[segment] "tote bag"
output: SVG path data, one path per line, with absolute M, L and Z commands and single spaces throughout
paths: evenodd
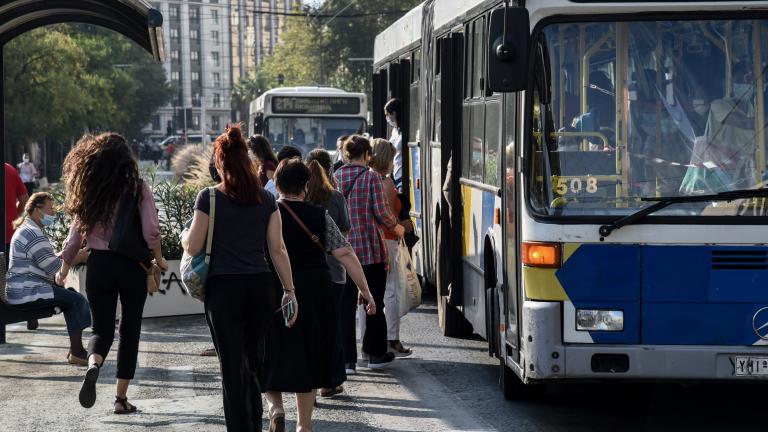
M 403 239 L 401 239 L 398 247 L 397 268 L 399 275 L 398 279 L 399 299 L 399 312 L 401 317 L 421 305 L 422 295 L 422 289 L 412 262 L 409 251 Z
M 201 301 L 204 301 L 205 293 L 205 286 L 209 270 L 215 215 L 215 187 L 209 187 L 210 212 L 205 250 L 194 256 L 189 255 L 185 250 L 180 263 L 180 268 L 182 284 L 189 295 Z M 190 226 L 191 220 L 188 224 Z M 188 227 L 184 230 L 187 231 Z

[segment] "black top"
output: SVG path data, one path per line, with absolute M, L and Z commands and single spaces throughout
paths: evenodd
M 236 203 L 216 188 L 216 206 L 209 276 L 226 275 L 258 274 L 270 271 L 265 257 L 267 228 L 269 219 L 277 208 L 275 200 L 271 193 L 261 190 L 262 203 L 254 205 L 244 205 Z M 209 193 L 207 187 L 198 194 L 195 205 L 195 209 L 210 215 Z
M 288 205 L 295 212 L 310 231 L 325 243 L 326 222 L 325 218 L 326 210 L 318 205 L 304 202 L 283 200 L 280 205 L 280 210 L 283 227 L 283 238 L 291 261 L 292 269 L 318 268 L 327 271 L 327 265 L 324 251 L 320 250 L 295 220 L 291 214 L 282 207 Z

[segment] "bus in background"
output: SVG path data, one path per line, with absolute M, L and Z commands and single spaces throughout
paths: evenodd
M 330 87 L 285 87 L 268 90 L 250 104 L 249 121 L 251 133 L 264 135 L 268 138 L 276 152 L 285 145 L 296 146 L 305 155 L 315 148 L 323 148 L 335 155 L 337 139 L 341 136 L 358 133 L 363 133 L 367 131 L 368 108 L 366 95 L 362 93 L 352 93 Z
M 421 243 L 413 252 L 418 272 L 438 291 L 438 322 L 445 335 L 479 334 L 488 341 L 489 354 L 499 359 L 502 387 L 506 398 L 522 397 L 550 382 L 574 380 L 755 380 L 768 378 L 768 187 L 767 121 L 768 1 L 667 1 L 661 2 L 585 0 L 427 0 L 377 36 L 374 49 L 373 100 L 374 136 L 388 136 L 381 107 L 390 97 L 400 98 L 404 111 L 403 122 L 412 216 L 422 222 Z

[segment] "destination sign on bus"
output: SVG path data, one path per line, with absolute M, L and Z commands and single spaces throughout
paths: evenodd
M 360 99 L 353 97 L 308 97 L 286 96 L 276 96 L 272 98 L 272 111 L 276 114 L 328 114 L 345 115 L 358 114 L 360 111 Z

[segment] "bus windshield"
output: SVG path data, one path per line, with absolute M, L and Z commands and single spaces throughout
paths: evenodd
M 649 205 L 639 198 L 686 196 L 762 187 L 768 178 L 766 170 L 766 73 L 768 66 L 768 20 L 738 20 L 679 20 L 631 22 L 564 23 L 548 25 L 536 41 L 539 55 L 534 66 L 538 71 L 533 90 L 530 193 L 531 206 L 538 213 L 551 216 L 622 216 Z M 730 203 L 714 202 L 676 204 L 654 214 L 672 216 L 737 216 L 765 214 L 765 199 L 742 199 Z
M 316 148 L 321 148 L 331 151 L 336 151 L 336 140 L 343 135 L 358 134 L 365 132 L 365 120 L 360 118 L 334 118 L 312 117 L 268 117 L 265 121 L 265 131 L 274 148 L 278 150 L 286 145 L 291 145 L 300 149 L 303 155 Z

